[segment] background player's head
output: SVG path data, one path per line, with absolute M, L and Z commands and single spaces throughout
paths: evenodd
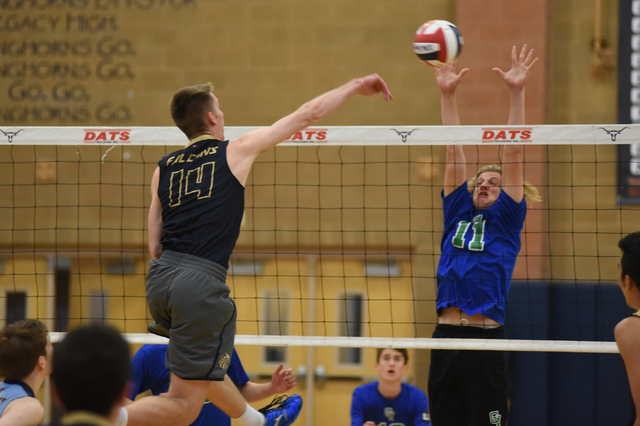
M 408 368 L 407 361 L 408 363 L 408 353 L 406 349 L 397 349 L 386 348 L 377 350 L 377 361 L 374 366 L 379 375 L 381 381 L 396 381 L 401 380 L 402 376 L 407 372 Z
M 108 326 L 100 324 L 92 324 L 87 326 L 83 326 L 69 333 L 65 337 L 56 347 L 56 352 L 53 362 L 53 369 L 52 378 L 56 394 L 67 412 L 76 411 L 87 411 L 109 418 L 114 409 L 118 408 L 125 399 L 129 378 L 130 360 L 129 345 L 119 332 Z
M 210 123 L 209 119 L 219 122 L 222 118 L 222 113 L 219 108 L 219 104 L 217 99 L 213 94 L 213 87 L 210 82 L 205 84 L 196 85 L 180 88 L 173 96 L 170 105 L 171 114 L 176 126 L 180 128 L 190 140 L 197 135 L 208 131 Z
M 6 379 L 15 379 L 22 380 L 29 376 L 36 368 L 48 375 L 51 370 L 52 347 L 49 341 L 47 327 L 40 321 L 33 319 L 26 319 L 7 325 L 0 331 L 0 374 Z
M 628 305 L 636 309 L 640 307 L 633 306 L 634 304 L 630 302 L 629 296 L 631 292 L 640 292 L 640 232 L 635 232 L 626 236 L 619 241 L 618 246 L 622 251 L 622 255 L 619 264 L 619 284 L 623 291 Z
M 497 200 L 502 188 L 502 170 L 501 166 L 492 164 L 483 167 L 478 170 L 475 177 L 468 182 L 468 188 L 473 197 L 473 203 L 476 208 L 481 209 L 485 209 L 493 205 Z M 527 202 L 540 202 L 542 199 L 536 187 L 527 181 L 524 181 L 524 197 Z

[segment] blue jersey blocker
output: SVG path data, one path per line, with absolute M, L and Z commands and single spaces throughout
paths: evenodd
M 444 228 L 441 246 L 442 252 L 437 273 L 437 308 L 439 312 L 446 307 L 458 307 L 468 315 L 481 314 L 504 325 L 506 301 L 517 256 L 521 247 L 520 233 L 523 228 L 526 212 L 526 200 L 517 203 L 502 190 L 495 204 L 484 210 L 474 209 L 472 196 L 466 182 L 444 198 L 443 193 Z

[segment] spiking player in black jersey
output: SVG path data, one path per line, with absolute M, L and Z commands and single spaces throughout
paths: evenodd
M 245 426 L 286 426 L 294 421 L 302 406 L 302 399 L 296 394 L 263 414 L 248 405 L 232 382 L 225 377 L 234 345 L 236 311 L 225 282 L 229 258 L 237 240 L 244 208 L 244 186 L 253 163 L 258 155 L 331 113 L 349 98 L 357 94 L 368 96 L 381 93 L 386 101 L 393 97 L 382 78 L 375 74 L 355 79 L 304 104 L 299 109 L 268 127 L 248 132 L 236 140 L 226 141 L 224 137 L 224 115 L 210 84 L 191 86 L 178 90 L 171 102 L 171 113 L 176 124 L 191 141 L 185 148 L 163 158 L 154 173 L 151 184 L 152 196 L 148 225 L 149 247 L 152 258 L 146 284 L 147 300 L 155 322 L 149 330 L 170 337 L 166 361 L 167 368 L 171 371 L 171 383 L 167 395 L 143 398 L 128 406 L 129 425 L 188 425 L 197 418 L 209 386 L 218 387 L 217 398 L 213 403 Z

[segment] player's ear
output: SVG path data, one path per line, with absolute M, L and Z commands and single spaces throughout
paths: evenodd
M 630 275 L 625 275 L 623 280 L 624 282 L 625 288 L 626 290 L 630 290 L 634 287 L 638 287 L 638 286 Z
M 37 365 L 41 370 L 45 370 L 47 367 L 47 360 L 46 356 L 42 355 L 40 356 L 39 356 L 37 361 Z
M 206 117 L 207 123 L 211 125 L 215 125 L 217 122 L 212 112 L 208 111 Z

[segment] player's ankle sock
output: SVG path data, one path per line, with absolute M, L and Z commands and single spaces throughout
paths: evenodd
M 246 409 L 244 414 L 236 419 L 244 426 L 265 426 L 265 416 L 261 413 L 254 409 L 254 408 L 247 404 Z
M 128 413 L 125 407 L 120 407 L 119 412 L 119 417 L 116 426 L 126 426 L 128 421 Z

